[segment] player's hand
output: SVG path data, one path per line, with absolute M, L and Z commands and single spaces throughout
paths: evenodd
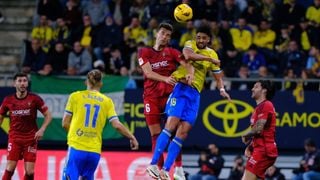
M 177 81 L 175 80 L 176 79 L 171 76 L 170 76 L 166 78 L 165 81 L 166 83 L 171 85 L 174 86 Z
M 228 101 L 231 101 L 231 98 L 229 94 L 224 90 L 220 90 L 220 95 L 225 98 L 227 98 Z
M 242 138 L 242 142 L 247 145 L 248 144 L 250 143 L 251 139 L 245 136 L 240 137 Z
M 35 135 L 34 139 L 38 141 L 39 140 L 43 137 L 44 131 L 45 130 L 40 128 L 35 134 Z
M 139 144 L 135 137 L 134 136 L 131 140 L 130 138 L 130 146 L 132 150 L 138 150 L 139 146 Z
M 185 77 L 188 85 L 192 85 L 192 83 L 194 79 L 194 74 L 187 74 L 186 77 Z

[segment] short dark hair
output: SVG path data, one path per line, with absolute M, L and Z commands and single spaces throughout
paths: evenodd
M 305 139 L 304 144 L 306 146 L 312 147 L 316 147 L 316 144 L 314 140 L 310 138 L 306 138 L 308 139 Z
M 212 35 L 211 33 L 211 29 L 208 25 L 204 24 L 206 25 L 201 25 L 201 26 L 197 28 L 196 33 L 200 33 L 198 32 L 203 33 L 207 34 L 211 39 Z
M 166 29 L 172 32 L 173 32 L 173 27 L 170 23 L 164 22 L 160 23 L 160 25 L 158 26 L 158 30 L 160 30 L 162 28 Z
M 267 100 L 271 100 L 274 97 L 275 93 L 275 87 L 273 83 L 269 80 L 259 80 L 258 82 L 260 83 L 262 88 L 267 90 L 266 97 Z
M 28 78 L 28 75 L 27 74 L 22 72 L 19 72 L 15 74 L 13 78 L 15 80 L 19 77 L 24 77 Z

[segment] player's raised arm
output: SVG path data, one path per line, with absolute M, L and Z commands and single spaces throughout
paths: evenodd
M 130 139 L 130 145 L 132 150 L 137 150 L 139 148 L 139 144 L 134 135 L 118 120 L 120 119 L 115 119 L 111 121 L 111 125 L 120 133 L 129 139 Z

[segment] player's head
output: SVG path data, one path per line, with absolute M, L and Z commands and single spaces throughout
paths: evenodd
M 197 46 L 199 49 L 203 49 L 206 48 L 209 43 L 210 43 L 211 39 L 212 36 L 210 27 L 207 25 L 201 25 L 201 26 L 197 28 L 196 33 L 196 42 Z
M 252 89 L 252 98 L 257 99 L 255 100 L 261 99 L 265 99 L 270 100 L 274 97 L 275 93 L 275 88 L 273 83 L 269 80 L 259 80 L 259 81 L 255 83 L 254 87 Z
M 28 85 L 29 84 L 28 75 L 24 73 L 20 72 L 18 73 L 16 73 L 13 78 L 14 82 L 14 87 L 15 87 L 17 92 L 19 92 L 23 93 L 27 91 Z
M 88 89 L 92 89 L 99 90 L 102 86 L 102 74 L 100 70 L 96 69 L 95 69 L 88 72 L 86 82 Z
M 171 36 L 173 32 L 173 26 L 171 24 L 164 22 L 165 23 L 161 23 L 158 27 L 156 35 L 156 43 L 157 43 L 162 46 L 166 46 L 169 42 L 171 40 Z

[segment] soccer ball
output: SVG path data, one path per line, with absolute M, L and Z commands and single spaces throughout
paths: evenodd
M 187 21 L 192 19 L 193 15 L 193 11 L 191 7 L 187 4 L 181 4 L 177 6 L 176 7 L 174 10 L 174 18 L 175 18 L 177 22 L 182 23 L 186 22 Z

